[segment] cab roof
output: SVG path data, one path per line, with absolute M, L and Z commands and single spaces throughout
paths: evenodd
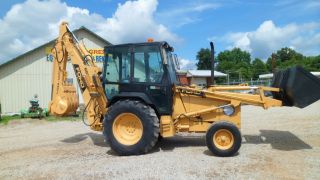
M 105 46 L 105 50 L 111 48 L 121 47 L 126 46 L 145 46 L 152 45 L 161 46 L 165 46 L 165 48 L 169 48 L 171 52 L 172 50 L 173 52 L 173 47 L 172 47 L 165 41 L 157 41 L 155 42 L 149 42 L 133 43 L 127 43 L 123 44 L 111 45 Z

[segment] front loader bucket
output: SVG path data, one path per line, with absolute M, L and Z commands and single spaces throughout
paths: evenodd
M 320 99 L 320 79 L 310 73 L 299 66 L 295 66 L 297 67 L 290 68 L 286 70 L 277 72 L 273 79 L 273 87 L 280 88 L 280 92 L 273 92 L 273 96 L 274 98 L 282 101 L 284 106 L 295 106 L 301 108 L 303 108 L 315 102 Z

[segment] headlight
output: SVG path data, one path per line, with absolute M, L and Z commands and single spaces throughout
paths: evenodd
M 234 114 L 235 110 L 233 106 L 225 106 L 224 108 L 223 106 L 223 111 L 225 115 L 230 116 Z

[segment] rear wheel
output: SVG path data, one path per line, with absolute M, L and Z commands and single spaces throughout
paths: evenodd
M 139 101 L 133 100 L 126 100 L 122 101 L 119 101 L 109 107 L 108 112 L 105 117 L 104 122 L 104 134 L 110 146 L 114 151 L 120 155 L 135 155 L 147 153 L 156 143 L 158 139 L 159 131 L 159 120 L 154 110 L 149 106 Z
M 211 152 L 215 155 L 224 157 L 227 156 L 231 156 L 235 154 L 239 149 L 241 145 L 241 134 L 239 130 L 234 124 L 224 121 L 213 123 L 209 129 L 206 134 L 206 142 L 207 146 Z

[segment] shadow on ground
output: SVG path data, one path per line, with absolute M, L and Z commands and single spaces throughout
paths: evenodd
M 104 140 L 104 136 L 102 134 L 90 133 L 85 133 L 76 135 L 73 136 L 62 140 L 62 142 L 69 143 L 77 143 L 82 141 L 88 138 L 90 138 L 94 144 L 94 145 L 104 147 L 109 147 L 109 146 Z
M 295 135 L 288 131 L 268 130 L 260 130 L 260 135 L 243 135 L 244 140 L 241 144 L 270 144 L 274 150 L 275 149 L 285 151 L 297 150 L 306 149 L 312 149 L 312 147 L 303 141 Z M 193 136 L 177 135 L 176 136 L 168 138 L 161 139 L 155 146 L 150 153 L 154 153 L 160 151 L 160 150 L 165 151 L 172 151 L 176 148 L 187 147 L 206 146 L 205 139 L 205 135 L 200 135 L 202 136 L 197 135 Z M 90 133 L 79 134 L 62 140 L 62 142 L 69 143 L 77 143 L 82 141 L 88 138 L 90 138 L 94 144 L 94 145 L 104 147 L 110 147 L 104 140 L 104 136 L 102 134 Z M 212 155 L 210 151 L 207 150 L 203 153 L 207 155 Z M 116 155 L 111 149 L 107 153 L 112 155 Z
M 243 135 L 244 139 L 243 144 L 270 144 L 272 147 L 274 149 L 286 151 L 306 149 L 312 149 L 312 147 L 308 144 L 295 135 L 289 131 L 269 130 L 260 130 L 260 135 Z M 206 146 L 205 140 L 205 136 L 182 136 L 177 135 L 177 136 L 170 138 L 164 139 L 158 144 L 159 148 L 165 151 L 173 150 L 175 148 L 193 146 Z
M 260 130 L 260 135 L 243 135 L 245 141 L 242 142 L 242 144 L 270 144 L 274 150 L 275 149 L 285 151 L 299 150 L 304 149 L 312 149 L 312 147 L 298 137 L 292 133 L 288 131 L 268 130 Z
M 166 151 L 172 151 L 176 148 L 185 147 L 191 147 L 202 146 L 206 146 L 204 136 L 188 136 L 176 135 L 176 136 L 168 138 L 164 138 L 158 141 L 154 148 L 152 148 L 152 150 L 148 153 L 155 153 L 161 151 L 159 150 Z M 110 149 L 107 153 L 107 154 L 112 155 L 116 155 L 116 153 L 112 150 Z
M 189 136 L 175 135 L 177 136 L 162 139 L 157 143 L 156 148 L 158 148 L 164 151 L 171 151 L 176 148 L 185 147 L 187 147 L 206 146 L 205 141 L 205 136 Z

